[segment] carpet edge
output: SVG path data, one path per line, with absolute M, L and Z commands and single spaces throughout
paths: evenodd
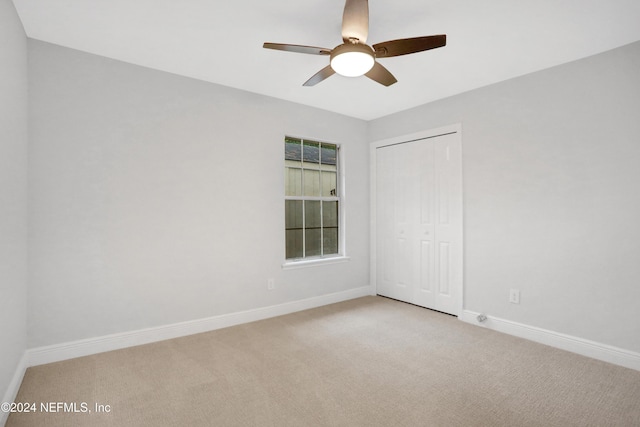
M 18 364 L 15 371 L 11 381 L 9 385 L 1 402 L 0 403 L 10 403 L 14 402 L 20 387 L 25 374 L 26 370 L 28 366 L 28 356 L 26 350 Z M 8 419 L 10 412 L 0 411 L 0 426 L 4 426 Z
M 480 313 L 464 309 L 459 319 L 467 323 L 515 336 L 599 360 L 632 369 L 640 371 L 640 353 L 601 343 L 565 334 L 488 315 L 486 321 L 479 323 L 477 317 Z
M 370 286 L 361 287 L 338 292 L 275 305 L 198 319 L 155 327 L 125 332 L 34 348 L 26 350 L 25 361 L 26 366 L 36 366 L 109 351 L 121 349 L 214 330 L 278 316 L 361 297 L 372 295 Z

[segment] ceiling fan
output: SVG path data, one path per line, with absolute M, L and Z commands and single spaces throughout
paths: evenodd
M 342 35 L 343 43 L 333 49 L 300 45 L 272 43 L 264 43 L 262 48 L 309 54 L 330 56 L 330 64 L 314 75 L 302 85 L 307 86 L 313 86 L 336 73 L 346 76 L 352 77 L 364 75 L 373 80 L 385 86 L 389 86 L 397 82 L 396 78 L 383 66 L 375 60 L 379 58 L 385 58 L 414 53 L 446 46 L 446 35 L 436 35 L 394 40 L 378 43 L 371 46 L 366 44 L 369 20 L 368 0 L 346 0 L 343 16 L 342 27 Z

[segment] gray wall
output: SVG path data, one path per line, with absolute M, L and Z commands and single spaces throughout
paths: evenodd
M 640 216 L 640 145 L 640 79 L 640 43 L 555 68 L 518 78 L 369 122 L 127 64 L 32 40 L 29 47 L 30 162 L 29 175 L 29 347 L 36 347 L 261 307 L 368 285 L 368 142 L 459 122 L 463 124 L 465 231 L 465 305 L 467 309 L 640 352 L 640 327 L 637 320 L 640 229 L 634 221 Z M 286 134 L 343 143 L 347 174 L 347 249 L 352 261 L 343 264 L 284 271 L 282 138 Z M 25 240 L 26 72 L 23 32 L 12 8 L 0 21 L 3 40 L 10 40 L 0 78 L 2 118 L 1 174 L 0 193 L 11 202 L 2 203 L 0 225 L 8 239 L 2 241 L 2 293 L 9 296 L 9 309 L 0 311 L 3 323 L 17 324 L 2 341 L 0 385 L 7 384 L 24 349 Z M 508 304 L 508 288 L 521 289 L 521 305 Z M 274 277 L 277 290 L 267 292 L 266 279 Z
M 262 307 L 369 285 L 368 266 L 368 146 L 366 140 L 366 122 L 328 112 L 136 66 L 36 41 L 30 41 L 30 248 L 29 347 L 37 347 Z M 312 138 L 342 144 L 346 166 L 347 251 L 352 261 L 340 264 L 284 271 L 284 134 Z M 276 290 L 267 291 L 267 278 L 275 278 Z
M 0 400 L 4 397 L 26 348 L 27 250 L 27 146 L 27 39 L 12 2 L 8 0 L 0 0 L 0 181 L 0 326 Z M 0 413 L 0 424 L 4 417 Z
M 640 274 L 640 59 L 639 42 L 609 52 L 483 88 L 372 121 L 369 125 L 369 140 L 374 141 L 459 122 L 463 125 L 465 265 L 465 308 L 502 318 L 640 352 L 640 288 L 638 280 Z M 508 304 L 509 288 L 521 289 L 521 305 Z

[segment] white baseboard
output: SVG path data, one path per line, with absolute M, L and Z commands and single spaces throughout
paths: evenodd
M 519 337 L 603 361 L 640 371 L 640 353 L 635 352 L 604 344 L 564 334 L 487 315 L 487 319 L 483 323 L 478 322 L 477 317 L 480 313 L 464 310 L 459 318 L 466 322 L 500 332 Z
M 273 317 L 365 296 L 371 295 L 371 286 L 365 286 L 359 288 L 266 307 L 173 324 L 98 337 L 31 349 L 27 350 L 27 358 L 28 366 L 35 366 L 139 345 L 195 334 Z
M 8 388 L 5 393 L 5 394 L 0 403 L 5 402 L 14 402 L 18 392 L 24 376 L 26 370 L 28 366 L 28 358 L 26 352 L 25 352 L 19 362 Z M 8 418 L 9 414 L 8 412 L 0 411 L 0 426 L 4 426 Z

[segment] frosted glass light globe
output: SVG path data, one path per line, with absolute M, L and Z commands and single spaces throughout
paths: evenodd
M 337 47 L 332 51 L 330 63 L 333 70 L 338 74 L 349 77 L 354 77 L 363 75 L 369 71 L 374 66 L 375 60 L 373 56 L 373 50 L 369 47 L 363 44 L 344 44 Z

